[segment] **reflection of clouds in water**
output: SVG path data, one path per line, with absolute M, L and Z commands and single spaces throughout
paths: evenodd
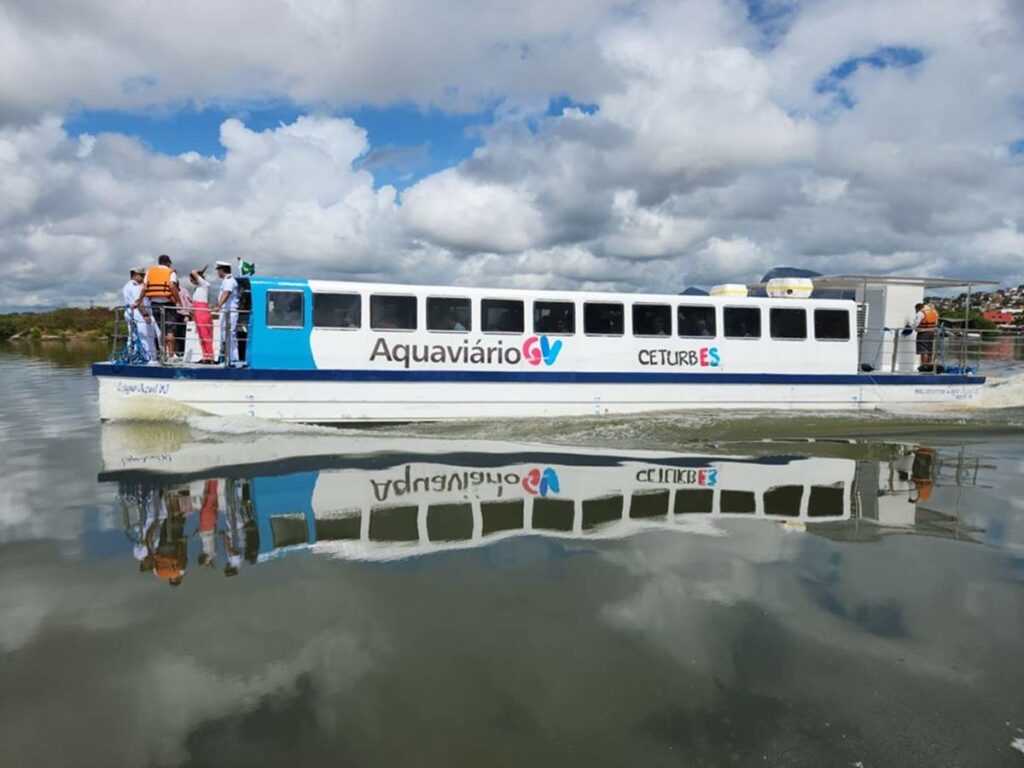
M 205 723 L 236 717 L 269 701 L 295 695 L 305 680 L 313 680 L 314 712 L 330 712 L 331 699 L 354 684 L 371 666 L 370 654 L 340 617 L 352 614 L 352 601 L 338 595 L 321 605 L 296 599 L 294 589 L 264 581 L 258 596 L 216 573 L 194 575 L 188 600 L 136 572 L 124 573 L 124 562 L 87 563 L 57 559 L 38 545 L 6 545 L 0 557 L 0 647 L 19 661 L 0 670 L 0 717 L 5 733 L 0 739 L 0 765 L 45 764 L 177 764 L 188 758 L 186 747 L 190 736 Z M 63 723 L 59 740 L 52 738 L 53 724 L 47 714 L 60 713 Z
M 779 624 L 793 639 L 891 664 L 895 658 L 916 674 L 962 682 L 977 679 L 986 665 L 985 647 L 1013 641 L 1005 633 L 1024 624 L 1024 608 L 1018 604 L 1019 590 L 1007 583 L 999 565 L 975 545 L 902 537 L 873 544 L 846 545 L 853 552 L 810 534 L 790 533 L 780 528 L 753 523 L 739 535 L 700 542 L 683 537 L 640 537 L 602 555 L 641 581 L 631 596 L 603 608 L 608 622 L 639 635 L 682 664 L 691 664 L 716 646 L 728 646 L 734 640 L 718 613 L 722 607 L 741 613 L 753 611 Z M 933 559 L 935 546 L 956 547 L 960 550 L 937 565 Z M 988 626 L 994 614 L 1009 619 L 999 627 Z M 978 636 L 990 639 L 981 647 Z

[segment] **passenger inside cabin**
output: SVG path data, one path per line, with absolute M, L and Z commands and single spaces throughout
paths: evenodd
M 399 328 L 397 313 L 393 305 L 388 304 L 384 304 L 379 306 L 371 305 L 374 315 L 371 319 L 371 324 L 373 328 L 382 330 L 395 329 Z
M 696 335 L 702 337 L 707 337 L 712 336 L 707 326 L 707 321 L 703 318 L 698 318 L 697 323 L 697 330 Z

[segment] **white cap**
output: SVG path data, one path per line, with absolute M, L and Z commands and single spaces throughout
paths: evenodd
M 214 265 L 218 268 L 224 268 L 231 269 L 231 263 L 224 261 L 216 261 Z

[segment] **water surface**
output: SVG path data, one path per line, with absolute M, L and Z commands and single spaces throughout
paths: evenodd
M 1024 495 L 1024 437 L 1016 408 L 925 417 L 704 415 L 326 430 L 205 417 L 178 424 L 98 425 L 94 383 L 72 354 L 0 353 L 0 765 L 157 766 L 302 764 L 407 765 L 1024 765 Z

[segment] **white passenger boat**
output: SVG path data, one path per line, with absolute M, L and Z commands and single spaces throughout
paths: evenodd
M 515 290 L 281 279 L 254 277 L 238 280 L 244 290 L 240 328 L 244 366 L 107 362 L 92 366 L 98 382 L 101 419 L 162 418 L 181 411 L 314 423 L 369 422 L 622 414 L 681 409 L 910 409 L 920 406 L 970 402 L 986 382 L 968 363 L 964 348 L 937 351 L 943 365 L 920 373 L 913 336 L 901 335 L 926 289 L 966 285 L 968 281 L 842 276 L 815 279 L 806 291 L 790 287 L 766 296 L 744 296 L 733 286 L 709 296 Z M 845 297 L 808 297 L 811 288 Z

